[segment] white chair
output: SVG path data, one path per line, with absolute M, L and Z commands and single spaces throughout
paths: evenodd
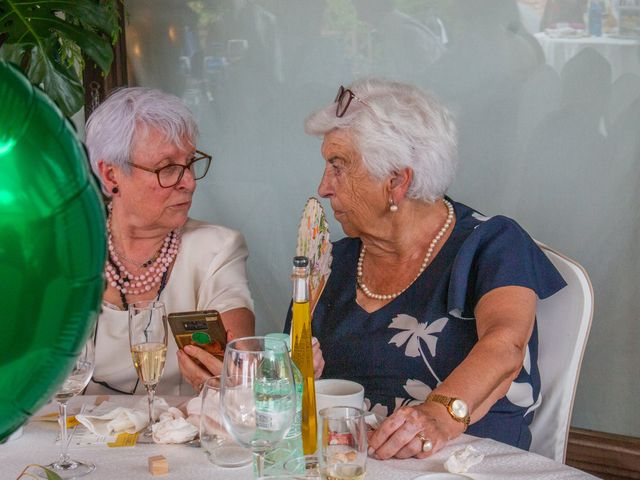
M 571 417 L 579 373 L 593 315 L 593 289 L 587 273 L 583 267 L 576 262 L 543 244 L 537 243 L 566 281 L 567 287 L 547 299 L 539 301 L 537 306 L 538 342 L 538 364 L 541 380 L 541 402 L 534 415 L 534 419 L 530 426 L 532 436 L 531 451 L 563 463 L 565 458 Z

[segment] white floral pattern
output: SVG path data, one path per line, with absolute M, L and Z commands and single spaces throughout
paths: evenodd
M 421 381 L 414 379 L 408 379 L 404 386 L 404 388 L 411 397 L 416 400 L 410 402 L 409 404 L 420 403 L 424 402 L 433 389 Z
M 505 397 L 512 403 L 518 406 L 529 408 L 525 414 L 526 415 L 537 408 L 540 402 L 541 398 L 539 393 L 537 401 L 533 399 L 533 386 L 528 382 L 517 382 L 513 381 Z M 529 346 L 527 346 L 523 363 L 523 368 L 527 374 L 531 374 L 531 362 Z
M 440 318 L 430 323 L 419 323 L 415 317 L 404 314 L 398 314 L 392 321 L 388 328 L 397 329 L 402 331 L 393 336 L 389 342 L 401 348 L 406 344 L 405 349 L 405 356 L 413 358 L 421 356 L 426 366 L 438 384 L 442 382 L 433 369 L 423 350 L 421 340 L 426 344 L 431 358 L 435 357 L 438 338 L 436 334 L 440 333 L 446 325 L 449 319 L 445 317 Z M 431 391 L 430 387 L 421 381 L 414 379 L 407 379 L 404 388 L 413 400 L 407 401 L 402 399 L 396 398 L 396 409 L 399 400 L 405 405 L 423 402 Z
M 408 379 L 403 387 L 411 397 L 411 399 L 396 397 L 395 400 L 394 411 L 403 406 L 416 405 L 424 402 L 432 390 L 429 386 L 419 380 L 413 379 Z M 365 397 L 365 404 L 368 410 L 369 410 L 381 417 L 386 418 L 390 413 L 387 406 L 377 403 L 372 407 L 369 399 Z

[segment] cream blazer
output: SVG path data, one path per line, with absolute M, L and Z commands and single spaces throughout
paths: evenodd
M 222 313 L 233 309 L 245 307 L 253 311 L 253 302 L 249 291 L 246 267 L 248 252 L 244 238 L 239 232 L 225 227 L 205 223 L 189 219 L 183 228 L 182 242 L 172 272 L 160 298 L 166 305 L 167 313 L 196 310 L 215 309 Z M 133 391 L 137 378 L 129 349 L 128 330 L 128 313 L 104 302 L 96 334 L 96 365 L 93 378 L 127 392 Z M 181 376 L 177 360 L 177 346 L 170 332 L 165 370 L 156 391 L 160 395 L 190 395 L 194 393 L 192 388 Z M 112 394 L 116 392 L 96 383 L 92 379 L 85 393 L 94 395 L 101 394 Z M 135 393 L 142 394 L 146 390 L 140 381 Z

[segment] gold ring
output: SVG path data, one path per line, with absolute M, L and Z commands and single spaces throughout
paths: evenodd
M 421 442 L 422 443 L 422 447 L 421 448 L 422 452 L 428 452 L 432 450 L 433 446 L 433 445 L 432 441 L 426 438 L 422 432 L 417 432 L 416 436 Z

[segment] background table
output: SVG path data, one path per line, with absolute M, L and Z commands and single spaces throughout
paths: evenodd
M 565 38 L 553 38 L 542 32 L 534 35 L 542 47 L 547 63 L 560 74 L 565 63 L 586 47 L 591 47 L 602 55 L 610 63 L 612 70 L 612 81 L 616 80 L 621 74 L 630 72 L 640 75 L 640 42 L 636 39 L 626 39 L 603 36 L 599 37 Z
M 453 452 L 472 444 L 485 458 L 481 463 L 473 467 L 466 475 L 472 479 L 497 480 L 528 480 L 591 479 L 595 478 L 583 472 L 540 456 L 491 440 L 462 435 L 441 451 L 426 460 L 413 459 L 380 461 L 368 459 L 366 480 L 408 480 L 427 473 L 444 472 L 443 463 Z M 252 476 L 251 466 L 234 469 L 223 469 L 210 464 L 206 459 L 202 450 L 184 445 L 166 445 L 146 444 L 133 447 L 110 448 L 106 446 L 79 447 L 71 445 L 70 451 L 72 458 L 91 461 L 96 464 L 96 470 L 85 478 L 89 480 L 110 480 L 122 478 L 159 479 L 190 479 L 213 478 L 224 480 L 250 480 Z M 13 480 L 26 465 L 31 463 L 48 464 L 59 456 L 59 446 L 55 444 L 58 428 L 55 422 L 34 421 L 26 425 L 22 437 L 0 446 L 0 480 Z M 162 455 L 168 459 L 169 475 L 151 477 L 146 464 L 149 456 Z M 82 402 L 93 406 L 96 397 L 74 397 L 70 402 L 70 412 L 77 411 Z M 109 401 L 128 406 L 141 397 L 111 396 Z M 176 404 L 175 400 L 167 399 L 170 404 Z M 48 410 L 56 411 L 53 405 Z

